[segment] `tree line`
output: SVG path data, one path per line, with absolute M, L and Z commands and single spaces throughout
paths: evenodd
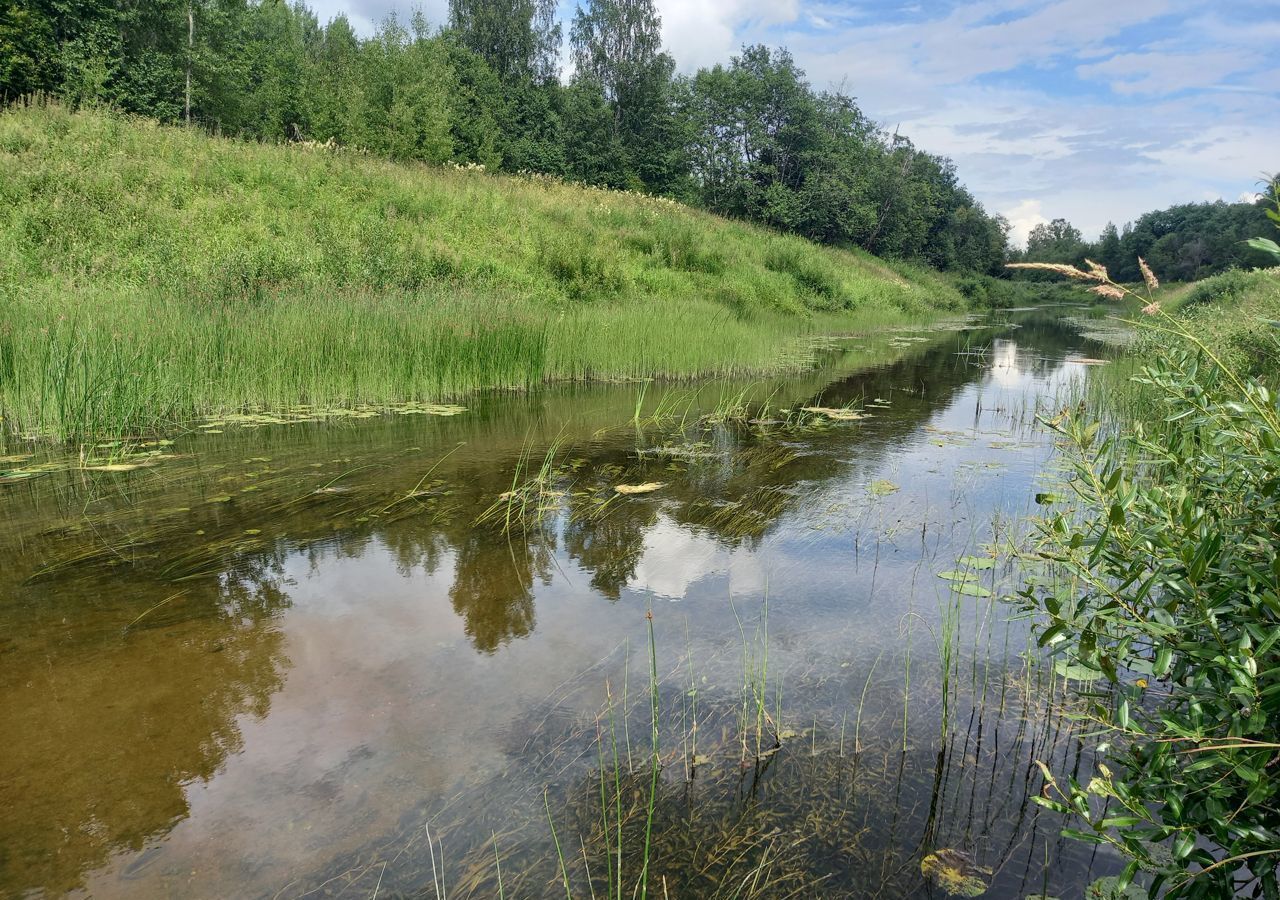
M 662 44 L 654 0 L 583 0 L 569 26 L 572 79 L 561 81 L 563 36 L 553 0 L 451 0 L 448 23 L 433 28 L 419 11 L 406 21 L 392 15 L 370 37 L 361 37 L 343 15 L 323 25 L 306 5 L 272 0 L 0 0 L 0 98 L 48 92 L 75 104 L 103 103 L 168 122 L 192 122 L 219 133 L 255 139 L 331 142 L 391 158 L 543 173 L 594 185 L 649 192 L 835 245 L 861 247 L 878 255 L 924 261 L 938 269 L 998 275 L 1006 259 L 1008 225 L 1001 217 L 987 213 L 959 181 L 952 161 L 920 150 L 907 138 L 879 127 L 842 90 L 816 90 L 787 50 L 750 45 L 728 62 L 681 76 Z
M 1264 192 L 1256 201 L 1229 203 L 1223 201 L 1182 204 L 1146 213 L 1120 229 L 1109 222 L 1097 241 L 1086 241 L 1080 230 L 1062 217 L 1036 226 L 1030 233 L 1026 250 L 1011 254 L 1018 261 L 1082 264 L 1087 257 L 1106 266 L 1116 281 L 1135 283 L 1143 279 L 1136 260 L 1142 256 L 1163 280 L 1192 281 L 1213 276 L 1234 268 L 1260 268 L 1275 264 L 1261 251 L 1251 248 L 1245 243 L 1270 229 L 1267 213 L 1269 202 Z M 1038 278 L 1037 273 L 1019 273 L 1019 278 Z M 1280 185 L 1280 177 L 1276 177 L 1267 192 Z

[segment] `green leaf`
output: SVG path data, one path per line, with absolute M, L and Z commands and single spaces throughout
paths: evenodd
M 1038 645 L 1044 647 L 1060 641 L 1065 640 L 1064 634 L 1067 630 L 1067 626 L 1061 622 L 1043 630 L 1038 637 Z
M 1104 819 L 1099 823 L 1100 827 L 1109 828 L 1129 827 L 1142 824 L 1146 821 L 1138 817 L 1130 816 L 1112 816 Z
M 1254 238 L 1244 242 L 1251 248 L 1265 253 L 1280 261 L 1280 246 L 1274 241 L 1264 238 Z
M 1074 663 L 1067 659 L 1060 659 L 1054 662 L 1054 671 L 1061 676 L 1073 680 L 1085 682 L 1097 681 L 1103 677 L 1103 673 L 1100 669 L 1078 663 Z

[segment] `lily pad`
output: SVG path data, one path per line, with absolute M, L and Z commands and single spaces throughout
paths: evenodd
M 949 895 L 963 897 L 978 897 L 986 893 L 989 886 L 990 869 L 978 866 L 969 855 L 959 850 L 943 848 L 925 857 L 921 864 L 921 871 L 924 877 Z
M 634 485 L 625 484 L 617 485 L 614 489 L 616 493 L 624 495 L 635 495 L 652 493 L 665 487 L 667 483 L 659 482 L 648 482 Z

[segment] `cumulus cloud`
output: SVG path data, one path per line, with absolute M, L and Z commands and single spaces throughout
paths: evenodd
M 1011 226 L 1010 233 L 1011 240 L 1015 245 L 1024 246 L 1030 233 L 1037 225 L 1045 224 L 1051 221 L 1043 214 L 1042 201 L 1033 199 L 1024 199 L 1012 207 L 1001 211 Z
M 700 0 L 694 3 L 687 0 L 657 0 L 657 7 L 662 17 L 664 42 L 682 71 L 691 71 L 720 62 L 725 62 L 738 51 L 744 35 L 757 32 L 764 32 L 773 27 L 797 21 L 800 14 L 800 0 Z

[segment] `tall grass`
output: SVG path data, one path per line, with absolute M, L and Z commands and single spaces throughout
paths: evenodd
M 0 110 L 0 403 L 9 430 L 72 438 L 165 427 L 194 417 L 252 407 L 391 403 L 456 396 L 483 388 L 525 388 L 549 380 L 730 375 L 807 363 L 796 342 L 820 330 L 862 330 L 917 319 L 964 302 L 946 283 L 912 269 L 700 213 L 671 202 L 550 182 L 383 162 L 352 153 L 245 144 L 113 114 L 37 103 Z

